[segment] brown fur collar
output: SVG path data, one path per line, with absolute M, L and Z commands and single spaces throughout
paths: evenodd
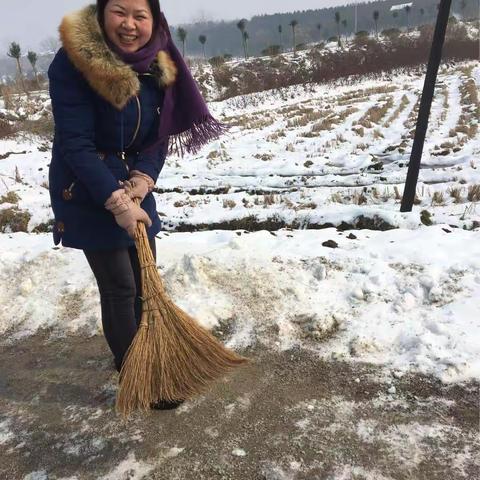
M 105 41 L 96 17 L 96 8 L 93 4 L 81 10 L 66 16 L 61 23 L 59 30 L 63 46 L 68 56 L 77 69 L 82 73 L 92 88 L 101 96 L 118 109 L 122 109 L 131 98 L 139 93 L 140 83 L 136 74 L 131 68 L 117 57 L 108 47 Z M 169 54 L 164 51 L 160 51 L 156 59 L 159 68 L 155 70 L 160 87 L 168 87 L 174 83 L 177 75 L 177 69 Z

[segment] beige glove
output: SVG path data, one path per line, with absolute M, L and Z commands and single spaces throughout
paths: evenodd
M 105 208 L 113 214 L 118 225 L 126 230 L 130 237 L 134 238 L 138 220 L 144 223 L 149 227 L 153 224 L 147 213 L 141 208 L 133 202 L 129 195 L 128 196 L 122 188 L 113 192 L 105 204 Z
M 154 187 L 154 182 L 152 178 L 146 174 L 137 170 L 132 170 L 130 173 L 130 179 L 124 183 L 124 187 L 127 194 L 131 199 L 138 198 L 143 201 L 146 195 L 152 191 Z

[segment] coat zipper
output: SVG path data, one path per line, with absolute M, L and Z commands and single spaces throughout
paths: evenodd
M 137 119 L 137 123 L 135 131 L 133 137 L 131 141 L 125 149 L 127 149 L 131 147 L 135 141 L 138 135 L 139 130 L 141 125 L 141 121 L 142 117 L 141 112 L 141 106 L 140 101 L 138 96 L 135 96 L 136 101 L 137 105 L 138 114 Z

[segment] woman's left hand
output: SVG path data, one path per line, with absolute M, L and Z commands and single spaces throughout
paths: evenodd
M 146 195 L 152 191 L 154 186 L 154 182 L 152 178 L 142 172 L 136 170 L 132 170 L 130 175 L 130 179 L 123 184 L 125 191 L 131 199 L 139 198 L 142 202 Z

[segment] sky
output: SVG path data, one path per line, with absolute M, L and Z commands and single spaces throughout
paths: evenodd
M 62 17 L 66 14 L 92 2 L 84 0 L 0 0 L 2 11 L 0 18 L 0 56 L 13 40 L 21 44 L 23 52 L 29 49 L 38 49 L 40 44 L 45 38 L 57 36 L 57 29 Z M 359 3 L 363 0 L 244 0 L 238 3 L 224 0 L 161 0 L 162 7 L 169 22 L 173 25 L 201 20 L 230 20 L 240 18 L 249 18 L 254 15 L 287 12 L 297 10 L 315 9 L 353 3 Z

